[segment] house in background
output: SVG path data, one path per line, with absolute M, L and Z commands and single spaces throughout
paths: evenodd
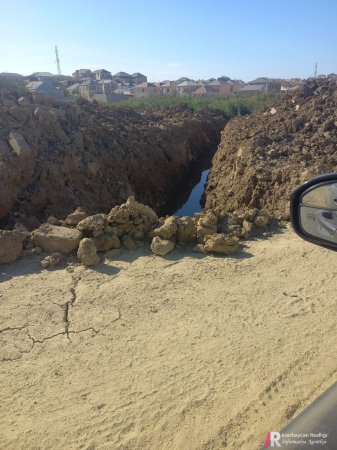
M 95 100 L 101 103 L 110 103 L 124 99 L 124 96 L 118 93 L 114 92 L 117 84 L 111 80 L 103 80 L 105 79 L 99 81 L 95 80 L 88 80 L 84 82 L 79 85 L 79 95 L 89 101 L 93 101 Z
M 202 84 L 198 82 L 190 81 L 185 81 L 177 85 L 177 89 L 178 95 L 183 96 L 187 96 L 189 95 L 198 88 L 202 86 Z
M 79 87 L 79 92 L 81 97 L 85 98 L 86 100 L 90 100 L 90 99 L 97 91 L 96 86 L 96 82 L 93 80 L 88 80 L 83 82 L 82 82 Z
M 24 76 L 17 73 L 13 73 L 3 72 L 1 73 L 0 74 L 0 79 L 6 81 L 15 81 L 19 82 L 24 80 Z
M 0 72 L 0 89 L 15 89 L 22 88 L 24 87 L 26 83 L 25 79 L 22 75 L 15 73 L 2 72 L 1 74 Z
M 90 69 L 77 69 L 71 76 L 77 80 L 90 79 L 92 73 Z
M 281 80 L 277 79 L 270 78 L 264 77 L 260 77 L 256 79 L 248 83 L 248 84 L 255 85 L 263 85 L 264 87 L 264 92 L 279 92 L 281 89 Z
M 99 81 L 97 81 L 96 87 L 97 93 L 110 93 L 114 91 L 118 86 L 118 84 L 110 79 L 103 79 Z
M 238 94 L 236 95 L 243 96 L 252 95 L 261 94 L 266 92 L 265 87 L 266 87 L 265 84 L 247 84 L 247 85 L 243 87 L 236 92 Z
M 173 81 L 164 81 L 166 82 L 158 83 L 158 86 L 161 94 L 164 95 L 177 95 L 177 83 Z
M 135 85 L 136 85 L 140 84 L 144 82 L 147 82 L 147 78 L 146 76 L 138 72 L 131 75 L 132 79 L 132 83 Z
M 75 96 L 80 94 L 80 89 L 79 91 L 80 85 L 80 83 L 74 83 L 74 84 L 66 88 L 66 90 L 70 96 Z
M 176 80 L 177 85 L 178 85 L 186 81 L 194 81 L 186 77 L 180 77 L 180 78 Z
M 65 95 L 63 89 L 57 86 L 54 86 L 54 84 L 48 81 L 32 81 L 26 85 L 26 89 L 27 89 L 33 94 L 43 94 L 46 96 L 59 99 L 64 99 Z
M 111 77 L 114 82 L 127 84 L 129 83 L 131 84 L 133 83 L 133 79 L 131 75 L 125 72 L 118 72 Z
M 117 87 L 113 92 L 117 94 L 123 94 L 125 98 L 129 98 L 134 96 L 130 90 L 134 86 L 129 83 L 125 84 L 126 83 L 117 83 Z
M 108 71 L 104 69 L 99 69 L 101 70 L 96 70 L 92 72 L 92 77 L 94 77 L 94 79 L 98 81 L 103 80 L 111 80 L 111 72 Z
M 27 77 L 30 81 L 37 81 L 41 82 L 46 81 L 53 81 L 58 78 L 57 77 L 57 76 L 49 72 L 35 72 L 33 73 Z
M 150 97 L 157 96 L 160 94 L 160 88 L 156 85 L 152 83 L 144 82 L 130 89 L 131 93 L 133 94 L 135 98 L 146 98 Z
M 217 96 L 219 95 L 218 90 L 213 87 L 209 85 L 203 85 L 199 87 L 192 92 L 191 93 L 192 96 L 200 97 L 209 96 Z

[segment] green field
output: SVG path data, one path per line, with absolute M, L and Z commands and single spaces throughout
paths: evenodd
M 280 99 L 281 94 L 270 93 L 272 94 L 261 94 L 244 97 L 240 97 L 236 95 L 217 97 L 205 97 L 201 98 L 187 97 L 164 96 L 138 99 L 128 99 L 117 103 L 111 106 L 112 107 L 118 109 L 132 108 L 133 109 L 147 110 L 172 107 L 177 107 L 183 104 L 187 105 L 196 111 L 200 111 L 210 109 L 220 110 L 226 112 L 231 117 L 253 113 L 273 104 Z

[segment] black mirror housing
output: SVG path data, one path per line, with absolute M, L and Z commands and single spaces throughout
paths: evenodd
M 337 173 L 328 173 L 314 178 L 304 183 L 294 190 L 290 199 L 290 216 L 292 225 L 295 232 L 302 238 L 314 244 L 319 245 L 332 250 L 337 250 Z

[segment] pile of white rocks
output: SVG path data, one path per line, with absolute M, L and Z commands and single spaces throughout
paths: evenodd
M 39 254 L 43 252 L 48 253 L 47 257 L 42 260 L 42 267 L 46 268 L 60 263 L 66 255 L 75 252 L 81 263 L 86 266 L 97 265 L 100 260 L 99 253 L 123 247 L 129 251 L 136 250 L 140 241 L 149 242 L 152 252 L 156 255 L 165 256 L 173 250 L 177 244 L 195 243 L 195 250 L 205 253 L 212 252 L 228 255 L 240 251 L 240 239 L 247 238 L 253 229 L 266 227 L 270 220 L 269 216 L 265 213 L 256 209 L 241 213 L 228 213 L 221 217 L 210 211 L 196 214 L 192 217 L 179 217 L 171 216 L 159 218 L 151 208 L 136 201 L 134 197 L 130 197 L 124 204 L 112 208 L 109 214 L 87 215 L 83 209 L 79 208 L 62 221 L 50 215 L 47 221 L 38 228 L 30 233 L 15 230 L 11 231 L 0 231 L 0 263 L 7 263 L 12 262 L 19 257 L 23 249 L 25 254 Z

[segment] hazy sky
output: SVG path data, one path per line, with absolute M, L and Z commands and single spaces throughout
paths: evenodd
M 0 71 L 15 72 L 27 75 L 35 71 L 49 71 L 56 74 L 54 47 L 58 45 L 62 74 L 71 74 L 75 69 L 84 68 L 96 69 L 104 68 L 114 73 L 120 71 L 145 73 L 150 81 L 173 79 L 183 76 L 194 78 L 208 78 L 226 75 L 248 81 L 258 76 L 281 77 L 308 77 L 314 75 L 314 63 L 318 61 L 318 72 L 327 74 L 333 72 L 337 73 L 337 0 L 209 0 L 201 2 L 197 0 L 127 0 L 59 0 L 55 1 L 41 0 L 0 0 L 1 25 L 0 30 Z

